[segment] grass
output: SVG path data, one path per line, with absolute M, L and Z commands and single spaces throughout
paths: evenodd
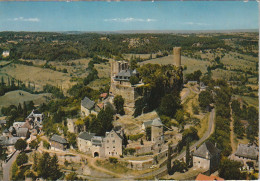
M 18 64 L 11 64 L 1 69 L 0 70 L 0 74 L 9 75 L 9 76 L 26 83 L 27 85 L 29 81 L 32 85 L 34 82 L 37 91 L 38 90 L 42 90 L 43 86 L 47 84 L 48 84 L 61 87 L 66 90 L 74 84 L 76 83 L 70 82 L 70 76 L 67 74 L 56 71 L 51 70 L 49 69 L 45 69 L 38 67 L 24 65 Z
M 208 112 L 200 121 L 200 126 L 197 126 L 196 128 L 198 131 L 198 135 L 201 139 L 204 134 L 208 129 L 208 124 L 210 113 Z
M 31 94 L 27 92 L 20 90 L 15 90 L 17 91 L 12 91 L 5 94 L 4 96 L 0 96 L 0 108 L 5 106 L 14 105 L 18 105 L 19 103 L 23 104 L 23 102 L 28 101 L 34 101 L 35 104 L 38 105 L 43 103 L 50 99 L 51 95 L 50 93 L 38 94 Z M 18 94 L 20 93 L 24 94 L 22 95 Z
M 210 62 L 206 61 L 199 60 L 182 56 L 181 59 L 183 67 L 185 65 L 187 66 L 187 70 L 184 70 L 184 75 L 190 73 L 191 73 L 197 70 L 201 70 L 202 73 L 205 73 L 207 70 L 207 66 L 211 64 Z M 149 63 L 156 64 L 163 64 L 161 65 L 173 64 L 173 55 L 169 55 L 169 56 L 158 58 L 157 58 L 150 60 L 145 61 L 139 64 L 145 64 Z
M 113 163 L 111 163 L 107 160 L 104 161 L 98 160 L 96 161 L 96 165 L 104 168 L 112 172 L 120 174 L 125 173 L 130 171 L 131 170 L 127 168 L 125 164 L 121 163 L 119 163 L 119 162 L 115 164 Z

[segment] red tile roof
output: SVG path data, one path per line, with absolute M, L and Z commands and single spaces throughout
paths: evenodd
M 223 181 L 224 179 L 213 175 L 207 176 L 200 173 L 196 178 L 195 180 L 198 181 L 198 180 L 209 181 L 215 181 L 215 180 L 219 181 Z
M 106 93 L 102 93 L 100 96 L 100 97 L 105 98 L 106 98 L 108 94 Z

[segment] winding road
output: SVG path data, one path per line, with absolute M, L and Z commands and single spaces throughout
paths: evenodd
M 190 149 L 191 150 L 193 149 L 205 141 L 214 131 L 214 125 L 215 113 L 215 109 L 212 109 L 211 113 L 210 114 L 209 120 L 208 129 L 201 139 L 200 139 L 191 146 Z M 140 179 L 148 177 L 155 177 L 160 174 L 166 171 L 167 170 L 167 166 L 166 165 L 158 169 L 148 173 L 134 177 L 129 177 L 135 179 Z M 174 160 L 179 160 L 183 158 L 185 156 L 186 152 L 182 152 L 181 154 L 176 157 L 172 159 L 172 162 L 176 161 Z

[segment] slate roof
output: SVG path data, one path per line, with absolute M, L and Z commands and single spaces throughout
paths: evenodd
M 26 137 L 28 132 L 28 128 L 20 128 L 16 131 L 18 132 L 16 133 L 18 137 Z
M 155 126 L 163 126 L 162 122 L 161 122 L 160 118 L 155 118 L 152 122 L 152 124 L 150 125 Z
M 122 70 L 115 76 L 122 76 L 125 77 L 123 76 L 127 77 L 131 77 L 133 75 L 133 71 L 129 69 L 125 69 L 127 70 Z
M 153 120 L 147 121 L 143 123 L 145 127 L 154 126 L 163 126 L 162 122 L 161 122 L 160 118 L 156 118 Z
M 4 140 L 0 141 L 0 144 L 6 146 L 14 145 L 17 141 L 18 139 L 19 141 L 20 137 L 11 137 L 11 138 Z
M 2 132 L 5 133 L 9 133 L 8 129 L 7 128 Z
M 81 101 L 81 105 L 87 109 L 92 109 L 94 107 L 95 103 L 96 102 L 92 101 L 87 97 L 86 97 Z
M 33 110 L 33 112 L 32 110 L 33 114 L 41 114 L 41 112 L 37 110 Z
M 102 143 L 103 137 L 99 136 L 93 136 L 91 140 L 92 144 L 93 145 L 98 146 L 102 146 Z
M 58 135 L 54 134 L 51 138 L 50 140 L 53 141 L 63 144 L 67 144 L 68 143 L 66 139 Z
M 89 142 L 94 135 L 95 137 L 95 133 L 81 132 L 78 137 L 85 140 L 89 140 Z
M 6 124 L 6 120 L 0 120 L 0 124 Z
M 259 152 L 257 147 L 255 146 L 250 146 L 246 144 L 239 144 L 238 148 L 235 154 L 236 156 L 240 156 L 243 157 L 257 160 Z
M 220 150 L 215 147 L 211 142 L 207 141 L 208 142 L 204 142 L 193 154 L 193 156 L 201 157 L 202 158 L 209 159 L 217 154 L 221 153 L 220 152 Z M 207 152 L 208 154 L 208 158 L 206 158 Z

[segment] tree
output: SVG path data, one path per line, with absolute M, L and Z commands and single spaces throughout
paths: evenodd
M 123 137 L 122 145 L 125 147 L 126 147 L 128 143 L 128 140 L 124 132 Z
M 50 153 L 44 152 L 40 159 L 39 160 L 37 170 L 38 175 L 43 178 L 46 179 L 48 179 L 50 171 L 50 166 L 51 158 L 49 154 Z
M 79 180 L 76 173 L 74 172 L 69 173 L 67 176 L 66 174 L 65 180 L 71 181 L 75 180 Z
M 191 161 L 190 148 L 189 143 L 190 145 L 190 139 L 187 139 L 186 142 L 186 164 L 188 167 L 191 166 L 192 162 Z
M 0 146 L 0 160 L 5 160 L 7 156 L 6 150 L 8 150 L 1 145 Z
M 145 131 L 146 133 L 146 139 L 147 141 L 151 141 L 151 127 L 146 127 Z
M 51 158 L 50 163 L 49 172 L 49 176 L 50 180 L 56 180 L 60 178 L 61 176 L 61 174 L 58 163 L 58 158 L 56 154 Z
M 34 140 L 30 143 L 29 142 L 29 147 L 32 149 L 36 149 L 36 151 L 39 146 L 38 143 L 39 145 L 38 141 Z
M 139 82 L 139 78 L 136 76 L 131 76 L 129 80 L 132 86 L 133 85 L 140 83 Z
M 27 107 L 25 102 L 23 102 L 23 117 L 26 118 L 27 116 Z
M 116 95 L 114 99 L 114 104 L 116 108 L 117 113 L 121 115 L 124 115 L 125 114 L 124 109 L 124 100 L 122 96 L 120 95 Z
M 245 175 L 241 173 L 240 169 L 238 169 L 242 166 L 240 162 L 234 161 L 227 159 L 225 159 L 221 161 L 219 169 L 219 176 L 225 179 L 226 180 L 243 180 L 245 179 Z
M 18 166 L 20 166 L 28 162 L 28 155 L 27 157 L 26 153 L 23 152 L 21 153 L 17 156 L 16 162 Z
M 168 116 L 172 118 L 174 117 L 177 111 L 181 106 L 179 105 L 181 104 L 180 97 L 172 94 L 168 94 L 164 96 L 161 101 L 158 111 L 160 115 L 164 115 Z
M 202 91 L 199 95 L 199 99 L 198 99 L 200 107 L 204 109 L 206 109 L 212 102 L 213 104 L 213 98 L 212 94 L 208 91 Z
M 77 138 L 75 134 L 73 133 L 68 133 L 68 143 L 74 147 L 76 147 L 77 143 L 76 142 L 76 138 Z
M 25 140 L 21 139 L 17 140 L 17 141 L 14 146 L 16 150 L 24 151 L 25 150 L 27 146 L 27 142 Z
M 137 60 L 133 58 L 133 59 L 130 60 L 130 69 L 133 70 L 137 68 L 138 67 Z
M 180 124 L 184 122 L 184 111 L 182 109 L 178 109 L 175 115 L 175 117 L 176 121 Z
M 169 175 L 170 175 L 174 174 L 172 172 L 171 160 L 172 158 L 171 153 L 172 155 L 172 149 L 171 144 L 168 144 L 168 151 L 167 166 L 167 170 Z
M 141 138 L 140 144 L 143 145 L 144 145 L 143 140 Z

